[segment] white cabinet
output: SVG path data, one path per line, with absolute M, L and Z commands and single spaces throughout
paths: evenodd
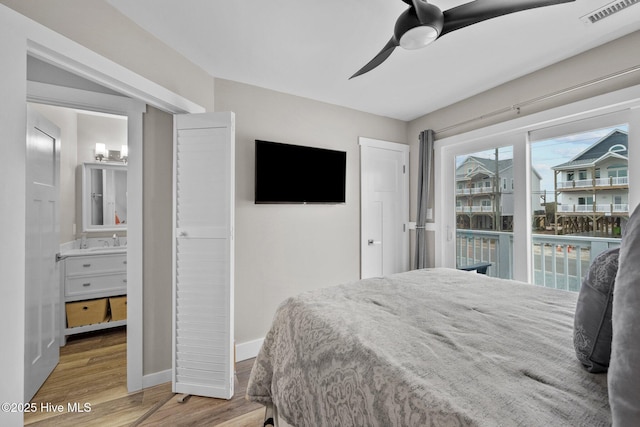
M 79 326 L 69 326 L 67 322 L 68 310 L 80 306 L 76 302 L 86 302 L 104 299 L 108 307 L 108 297 L 123 296 L 127 294 L 127 259 L 126 252 L 121 253 L 99 254 L 90 254 L 65 257 L 63 270 L 62 304 L 63 334 L 62 340 L 64 344 L 64 336 L 91 331 L 126 325 L 126 320 L 111 321 L 107 319 L 100 319 L 95 323 Z M 84 310 L 94 309 L 88 303 Z

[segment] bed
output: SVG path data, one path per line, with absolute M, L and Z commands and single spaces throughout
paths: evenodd
M 247 399 L 264 404 L 279 420 L 298 427 L 309 426 L 610 426 L 611 421 L 606 374 L 588 373 L 576 357 L 573 340 L 577 294 L 494 278 L 471 272 L 440 268 L 413 271 L 380 278 L 374 278 L 304 293 L 286 300 L 279 308 L 254 365 L 247 390 Z

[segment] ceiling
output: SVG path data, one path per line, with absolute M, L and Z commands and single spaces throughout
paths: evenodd
M 640 29 L 640 5 L 634 5 L 592 25 L 579 18 L 606 4 L 610 0 L 583 0 L 525 11 L 492 19 L 450 33 L 423 49 L 410 51 L 397 48 L 381 66 L 349 81 L 349 77 L 375 56 L 391 37 L 396 19 L 408 6 L 400 0 L 241 0 L 106 0 L 139 25 L 216 77 L 245 83 L 380 115 L 408 121 Z M 432 3 L 445 10 L 467 2 L 463 0 L 433 0 Z

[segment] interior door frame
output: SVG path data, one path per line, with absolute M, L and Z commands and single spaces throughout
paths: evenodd
M 138 101 L 144 105 L 148 104 L 171 114 L 204 112 L 205 108 L 163 87 L 47 28 L 1 5 L 3 22 L 8 24 L 6 30 L 14 33 L 7 43 L 19 41 L 21 37 L 25 37 L 23 56 L 25 62 L 18 67 L 25 67 L 27 54 L 78 76 L 94 82 Z M 129 200 L 134 202 L 129 213 L 128 242 L 128 270 L 127 275 L 130 306 L 136 313 L 128 322 L 127 359 L 127 385 L 129 393 L 143 388 L 142 271 L 142 232 L 143 228 L 142 207 L 142 143 L 135 147 L 131 147 L 129 154 Z M 26 107 L 8 103 L 7 110 L 14 109 L 10 117 L 26 117 Z M 19 98 L 20 91 L 24 91 L 23 102 L 27 101 L 26 84 L 15 86 L 10 101 Z M 24 384 L 13 384 L 12 391 L 18 397 L 13 401 L 20 401 Z M 9 58 L 15 57 L 17 51 L 4 47 L 9 45 L 0 44 L 0 54 L 6 52 Z M 24 308 L 16 309 L 14 321 L 24 322 Z M 141 119 L 134 129 L 142 142 Z M 15 343 L 18 347 L 24 347 L 24 338 Z M 16 169 L 20 170 L 21 159 L 15 159 L 17 163 Z M 16 328 L 17 332 L 24 331 L 24 325 Z M 16 272 L 11 271 L 9 277 L 19 276 Z M 20 371 L 22 378 L 24 368 L 23 364 L 16 364 L 22 367 Z M 20 294 L 16 293 L 19 299 L 12 304 L 20 304 Z M 15 78 L 14 72 L 7 75 Z M 18 180 L 24 181 L 26 177 L 22 177 Z M 38 102 L 45 101 L 41 97 Z M 84 104 L 82 108 L 90 107 Z M 15 266 L 20 269 L 20 263 Z M 2 391 L 7 396 L 8 391 Z
M 142 237 L 142 232 L 136 229 L 142 226 L 142 164 L 143 114 L 146 110 L 146 105 L 142 102 L 124 97 L 28 81 L 27 86 L 27 101 L 55 106 L 127 116 L 127 139 L 130 152 L 127 165 L 129 178 L 127 182 L 129 196 L 127 201 L 129 213 L 127 231 L 128 246 L 127 255 L 127 291 L 128 295 L 127 314 L 127 381 L 129 392 L 142 388 L 142 312 L 142 251 L 142 243 L 130 245 L 132 241 Z M 61 324 L 61 334 L 65 329 Z
M 363 254 L 367 244 L 365 235 L 365 231 L 363 228 L 365 212 L 365 207 L 363 201 L 363 177 L 362 148 L 365 147 L 401 152 L 403 156 L 404 166 L 402 181 L 402 216 L 404 224 L 403 245 L 402 243 L 403 252 L 402 256 L 405 261 L 407 271 L 410 267 L 409 228 L 409 169 L 409 160 L 410 146 L 405 144 L 364 137 L 359 137 L 359 145 L 361 148 L 360 154 L 361 158 L 360 167 L 360 255 L 360 274 L 362 279 L 363 273 Z

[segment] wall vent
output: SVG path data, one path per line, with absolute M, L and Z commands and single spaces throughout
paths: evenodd
M 580 18 L 585 22 L 593 24 L 606 18 L 635 4 L 640 2 L 640 0 L 617 0 L 603 6 L 588 14 Z

